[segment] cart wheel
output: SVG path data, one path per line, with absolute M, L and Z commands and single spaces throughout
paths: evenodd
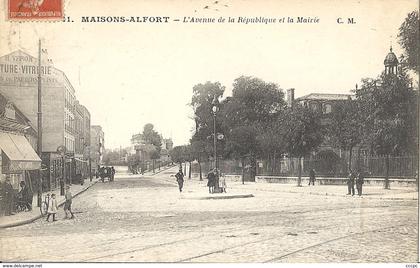
M 47 205 L 45 201 L 44 200 L 41 204 L 40 208 L 40 212 L 42 216 L 45 216 L 47 213 L 48 206 Z

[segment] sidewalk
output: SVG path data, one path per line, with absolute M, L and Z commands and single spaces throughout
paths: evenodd
M 255 196 L 262 195 L 269 192 L 274 193 L 292 193 L 310 195 L 332 196 L 352 198 L 360 198 L 355 187 L 355 196 L 347 195 L 347 185 L 321 185 L 309 186 L 306 184 L 302 183 L 302 187 L 297 187 L 295 183 L 291 184 L 275 183 L 247 182 L 243 185 L 240 181 L 232 181 L 226 180 L 227 184 L 227 192 L 234 194 L 252 194 Z M 392 187 L 388 190 L 384 189 L 383 186 L 372 186 L 364 185 L 363 189 L 363 193 L 361 198 L 374 199 L 403 200 L 418 200 L 418 193 L 414 187 Z M 199 181 L 195 176 L 191 179 L 186 178 L 184 184 L 188 184 L 191 195 L 199 195 L 204 196 L 208 195 L 208 191 L 203 187 L 206 187 L 207 180 L 203 178 L 203 181 Z M 176 183 L 175 179 L 172 180 L 168 178 L 166 181 Z M 213 194 L 218 196 L 224 194 Z
M 337 196 L 353 198 L 360 198 L 357 195 L 357 191 L 355 188 L 355 196 L 347 195 L 348 190 L 346 185 L 320 185 L 310 186 L 303 184 L 302 187 L 298 187 L 294 184 L 284 184 L 262 183 L 246 182 L 244 186 L 239 182 L 231 182 L 231 187 L 236 189 L 240 188 L 247 189 L 251 189 L 257 192 L 274 192 L 297 193 L 310 195 Z M 409 187 L 395 187 L 388 190 L 385 189 L 381 186 L 364 186 L 363 191 L 362 198 L 375 199 L 408 200 L 418 200 L 418 193 L 415 188 Z
M 0 228 L 6 228 L 13 227 L 30 223 L 42 217 L 40 212 L 40 208 L 37 205 L 37 196 L 38 195 L 34 194 L 33 201 L 33 207 L 31 211 L 20 212 L 10 216 L 0 216 Z M 75 197 L 82 193 L 99 181 L 97 180 L 99 179 L 93 178 L 92 183 L 89 179 L 85 179 L 84 185 L 76 184 L 72 184 L 71 189 L 74 198 Z M 65 201 L 65 197 L 60 195 L 60 188 L 53 191 L 43 193 L 42 200 L 44 200 L 45 195 L 48 193 L 55 193 L 58 201 L 58 206 L 62 206 Z

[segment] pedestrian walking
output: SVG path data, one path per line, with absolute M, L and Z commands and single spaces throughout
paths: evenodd
M 209 193 L 213 193 L 214 192 L 214 188 L 215 184 L 214 186 L 216 180 L 216 176 L 214 172 L 214 170 L 213 170 L 209 172 L 207 176 L 207 180 L 208 180 L 207 186 L 209 187 Z
M 313 186 L 315 182 L 315 171 L 316 170 L 312 169 L 309 171 L 309 184 L 307 185 L 311 185 L 311 182 Z
M 353 197 L 355 192 L 354 186 L 355 182 L 355 177 L 354 173 L 350 170 L 349 175 L 347 181 L 348 190 L 348 194 L 346 195 L 349 195 L 351 194 Z
M 56 198 L 56 195 L 54 193 L 50 196 L 52 197 L 49 199 L 47 212 L 47 214 L 48 212 L 46 221 L 49 221 L 49 218 L 52 214 L 53 221 L 58 221 L 55 218 L 55 216 L 58 210 L 58 206 Z
M 114 181 L 115 171 L 114 167 L 112 165 L 111 170 L 111 181 Z
M 359 197 L 360 196 L 362 195 L 362 190 L 364 182 L 364 177 L 362 172 L 361 170 L 358 174 L 357 178 L 356 179 L 356 186 Z
M 70 190 L 70 186 L 67 186 L 66 188 L 65 199 L 65 203 L 64 207 L 65 217 L 64 219 L 66 219 L 68 218 L 68 214 L 69 212 L 71 216 L 70 219 L 73 219 L 74 217 L 74 215 L 71 209 L 72 201 L 72 194 Z
M 14 215 L 14 209 L 13 209 L 15 193 L 9 177 L 6 177 L 5 182 L 3 188 L 3 195 L 5 199 L 4 206 L 5 204 L 5 215 L 7 216 Z
M 184 181 L 184 175 L 182 171 L 182 169 L 179 169 L 178 173 L 175 176 L 179 187 L 179 191 L 182 192 L 183 185 Z

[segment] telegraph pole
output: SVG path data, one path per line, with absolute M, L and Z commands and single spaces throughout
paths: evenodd
M 37 149 L 39 157 L 42 159 L 42 99 L 41 78 L 41 39 L 39 39 L 38 68 L 38 114 L 37 112 L 38 126 L 37 131 L 38 136 Z M 38 173 L 38 177 L 39 181 L 38 186 L 38 193 L 37 204 L 39 208 L 41 206 L 42 198 L 42 165 L 41 163 L 41 168 Z

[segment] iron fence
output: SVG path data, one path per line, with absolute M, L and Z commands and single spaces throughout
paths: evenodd
M 315 170 L 317 176 L 332 177 L 344 177 L 348 176 L 349 162 L 352 170 L 356 172 L 360 170 L 364 172 L 365 176 L 370 177 L 385 177 L 387 172 L 386 165 L 387 157 L 389 162 L 388 173 L 389 177 L 414 178 L 418 169 L 418 158 L 410 155 L 405 155 L 401 156 L 369 156 L 353 157 L 351 162 L 348 157 L 325 157 L 306 159 L 301 159 L 302 169 L 302 176 L 308 176 L 311 169 Z M 298 176 L 299 159 L 295 158 L 285 158 L 287 157 L 276 160 L 262 160 L 258 162 L 257 169 L 257 174 L 260 175 L 285 176 Z

